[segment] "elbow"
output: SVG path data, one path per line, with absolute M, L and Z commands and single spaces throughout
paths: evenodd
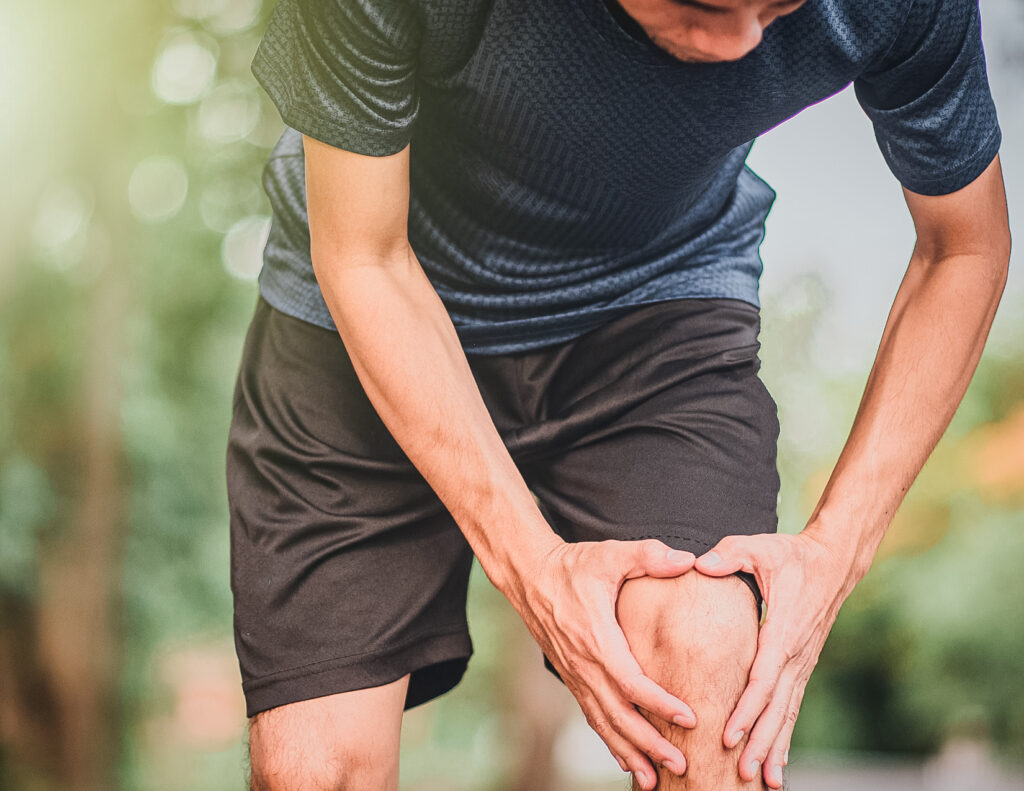
M 996 254 L 996 259 L 1002 266 L 1006 270 L 1008 270 L 1012 249 L 1012 237 L 1008 221 L 1001 229 L 995 242 Z
M 997 303 L 1001 298 L 1008 280 L 1012 241 L 1008 226 L 998 238 L 992 241 L 992 245 L 986 259 L 989 263 L 990 280 Z
M 1012 239 L 1008 225 L 994 243 L 991 257 L 993 262 L 994 278 L 997 282 L 1000 293 L 1007 282 L 1012 250 Z

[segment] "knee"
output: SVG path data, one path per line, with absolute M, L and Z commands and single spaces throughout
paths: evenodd
M 661 771 L 658 788 L 687 788 L 695 791 L 764 788 L 759 782 L 746 783 L 738 776 L 738 759 L 744 743 L 728 750 L 723 743 L 723 731 L 727 720 L 744 689 L 756 651 L 759 617 L 751 589 L 736 576 L 712 578 L 693 571 L 676 578 L 643 577 L 627 580 L 620 591 L 617 608 L 618 619 L 635 658 L 648 677 L 690 705 L 697 717 L 697 727 L 691 730 L 667 723 L 650 713 L 642 711 L 664 735 L 681 748 L 688 761 L 685 783 Z
M 635 656 L 647 674 L 656 680 L 681 682 L 692 699 L 710 692 L 717 701 L 738 695 L 745 684 L 756 650 L 758 627 L 758 613 L 750 587 L 737 577 L 713 578 L 692 571 L 679 577 L 669 578 L 643 577 L 627 580 L 620 591 L 617 608 L 619 622 Z

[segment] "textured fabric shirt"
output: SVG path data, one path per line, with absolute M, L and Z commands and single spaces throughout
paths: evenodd
M 1002 138 L 987 79 L 977 0 L 813 0 L 769 24 L 758 46 L 738 61 L 685 63 L 656 46 L 614 0 L 279 0 L 253 61 L 253 72 L 280 112 L 286 127 L 263 172 L 274 215 L 259 280 L 260 291 L 273 307 L 332 330 L 334 326 L 311 266 L 301 133 L 357 154 L 393 155 L 411 142 L 408 230 L 411 248 L 450 314 L 466 353 L 491 354 L 523 351 L 576 337 L 631 306 L 680 297 L 732 297 L 759 306 L 760 245 L 775 192 L 744 163 L 756 136 L 850 85 L 872 124 L 881 154 L 896 179 L 911 191 L 928 195 L 948 194 L 973 181 L 996 155 Z

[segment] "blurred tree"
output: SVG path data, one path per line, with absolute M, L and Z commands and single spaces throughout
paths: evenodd
M 0 787 L 88 790 L 142 785 L 135 771 L 140 725 L 165 702 L 150 671 L 155 657 L 177 637 L 230 630 L 221 459 L 242 329 L 254 302 L 259 243 L 266 211 L 257 176 L 277 127 L 248 79 L 248 63 L 259 35 L 261 5 L 250 0 L 179 0 L 172 7 L 113 0 L 78 5 L 46 0 L 9 11 L 20 74 L 31 77 L 11 105 L 22 155 L 11 163 L 10 175 L 19 188 L 0 197 L 8 244 L 0 257 L 0 374 L 5 381 L 0 427 Z M 128 774 L 118 779 L 125 739 Z

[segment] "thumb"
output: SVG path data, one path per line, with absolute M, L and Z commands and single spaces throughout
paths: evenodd
M 741 570 L 753 572 L 751 549 L 743 537 L 725 537 L 716 546 L 696 559 L 695 564 L 696 570 L 706 575 L 719 577 L 729 575 Z
M 656 539 L 644 539 L 629 542 L 632 565 L 626 573 L 627 578 L 643 576 L 662 577 L 674 577 L 689 571 L 694 565 L 695 557 L 693 553 L 681 550 L 676 550 Z

